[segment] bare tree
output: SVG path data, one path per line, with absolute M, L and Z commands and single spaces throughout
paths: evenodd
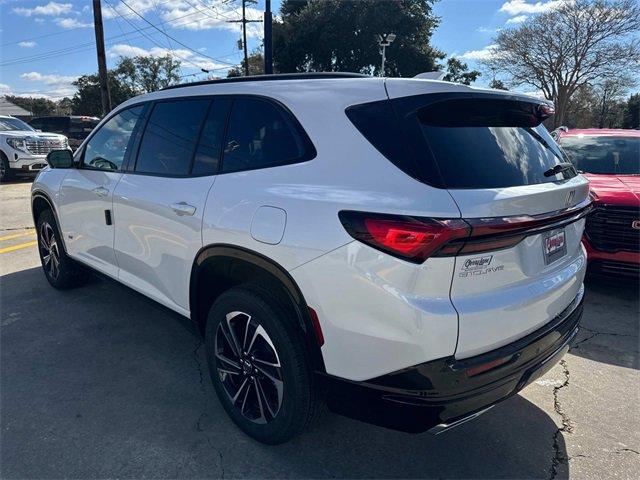
M 562 125 L 571 96 L 583 85 L 601 84 L 606 80 L 613 80 L 637 72 L 640 67 L 640 41 L 636 35 L 640 30 L 640 6 L 636 0 L 577 0 L 564 2 L 558 9 L 535 16 L 517 28 L 501 30 L 494 40 L 496 46 L 492 57 L 484 62 L 487 68 L 505 75 L 513 86 L 530 85 L 542 91 L 547 99 L 553 100 L 556 106 L 556 114 L 554 118 L 554 127 Z

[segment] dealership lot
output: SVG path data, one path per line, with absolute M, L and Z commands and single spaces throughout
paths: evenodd
M 50 288 L 41 272 L 29 208 L 29 182 L 0 185 L 0 355 L 0 469 L 3 478 L 103 477 L 208 478 L 228 477 L 449 478 L 635 478 L 640 467 L 640 385 L 638 343 L 638 284 L 608 279 L 589 279 L 582 330 L 566 359 L 524 391 L 475 420 L 439 436 L 402 434 L 326 413 L 312 431 L 284 445 L 271 448 L 248 439 L 229 420 L 213 394 L 201 342 L 189 322 L 123 287 L 98 278 L 78 290 L 59 292 Z

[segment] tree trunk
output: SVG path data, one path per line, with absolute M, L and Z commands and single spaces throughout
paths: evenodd
M 555 103 L 555 114 L 553 118 L 553 129 L 556 129 L 564 124 L 564 120 L 566 115 L 566 111 L 568 106 L 568 99 L 564 90 L 559 90 L 557 96 Z

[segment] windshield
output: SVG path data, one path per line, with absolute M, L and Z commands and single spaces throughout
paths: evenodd
M 19 119 L 15 118 L 0 118 L 0 131 L 16 131 L 14 130 L 23 131 L 35 131 L 31 126 Z
M 636 137 L 577 136 L 560 137 L 559 142 L 569 158 L 579 171 L 598 174 L 640 174 L 640 138 Z

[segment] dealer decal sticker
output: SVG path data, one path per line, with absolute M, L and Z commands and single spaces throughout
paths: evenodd
M 488 274 L 498 272 L 504 270 L 504 265 L 491 266 L 493 255 L 488 255 L 486 256 L 470 258 L 463 262 L 461 270 L 459 273 L 459 277 L 469 277 Z

